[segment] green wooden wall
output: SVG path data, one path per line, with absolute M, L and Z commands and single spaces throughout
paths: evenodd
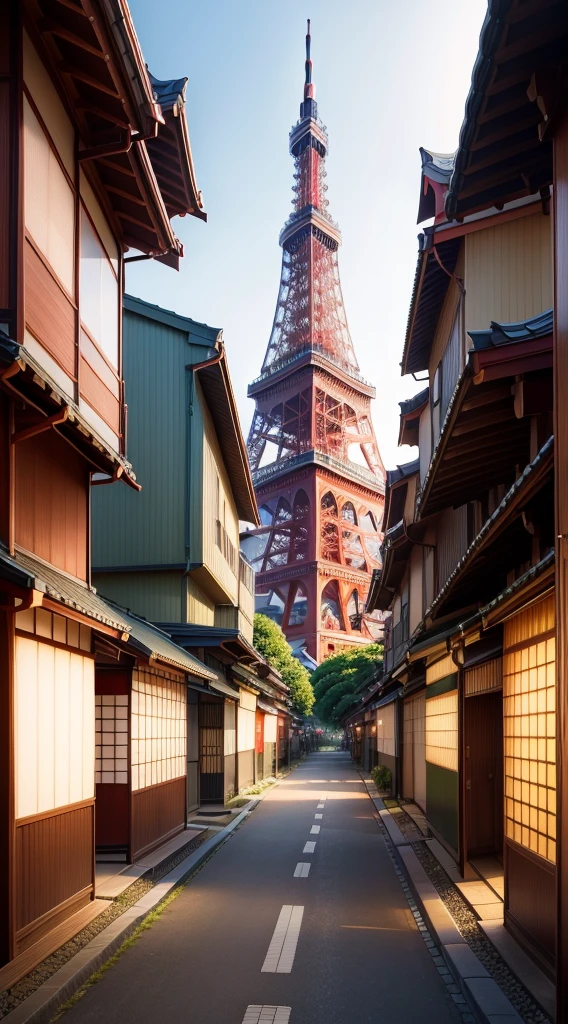
M 126 295 L 123 324 L 123 372 L 128 410 L 127 456 L 143 489 L 138 493 L 124 483 L 92 488 L 92 558 L 94 581 L 101 591 L 152 619 L 173 620 L 182 618 L 179 575 L 189 561 L 199 561 L 202 513 L 202 449 L 203 415 L 191 372 L 185 368 L 213 356 L 219 331 Z M 104 573 L 105 567 L 147 566 L 176 567 L 176 572 L 128 573 L 120 583 L 117 574 Z

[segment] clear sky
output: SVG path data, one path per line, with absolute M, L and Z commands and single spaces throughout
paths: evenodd
M 281 253 L 277 236 L 291 209 L 293 164 L 288 152 L 288 131 L 298 118 L 303 87 L 305 21 L 312 19 L 312 55 L 319 113 L 330 134 L 330 152 L 327 160 L 329 212 L 341 227 L 340 271 L 350 329 L 363 375 L 377 386 L 373 417 L 379 445 L 387 469 L 414 456 L 408 447 L 397 449 L 399 401 L 415 393 L 421 385 L 400 376 L 400 361 L 417 256 L 417 213 L 420 183 L 419 146 L 450 153 L 456 147 L 487 0 L 313 0 L 129 0 L 145 59 L 157 78 L 188 77 L 187 110 L 197 179 L 209 219 L 207 225 L 191 217 L 173 221 L 186 253 L 180 274 L 153 262 L 135 264 L 127 270 L 127 290 L 140 297 L 222 329 L 243 429 L 247 435 L 254 405 L 246 396 L 247 383 L 258 375 L 269 338 L 279 284 Z

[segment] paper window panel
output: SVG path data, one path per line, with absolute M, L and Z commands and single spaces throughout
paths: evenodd
M 377 709 L 376 714 L 377 740 L 377 751 L 394 756 L 396 752 L 395 731 L 395 702 L 391 703 Z
M 95 736 L 95 779 L 98 784 L 128 784 L 128 695 L 96 695 L 95 700 L 96 729 Z
M 458 699 L 457 690 L 435 697 L 426 699 L 426 760 L 432 764 L 454 771 L 458 771 Z
M 75 208 L 75 197 L 44 132 L 28 101 L 24 96 L 25 226 L 36 244 L 69 294 L 74 297 Z
M 131 711 L 131 788 L 136 790 L 184 776 L 186 772 L 187 727 L 186 708 L 186 685 L 175 675 L 160 671 L 156 673 L 141 669 L 133 673 Z
M 94 663 L 92 659 L 30 638 L 17 636 L 15 646 L 15 791 L 16 817 L 20 818 L 50 810 L 94 797 Z
M 554 863 L 556 859 L 556 745 L 555 638 L 539 640 L 535 629 L 549 631 L 554 622 L 554 601 L 546 599 L 505 623 L 503 671 L 505 834 L 511 840 Z M 505 648 L 522 642 L 523 628 L 534 637 L 520 649 L 509 653 Z

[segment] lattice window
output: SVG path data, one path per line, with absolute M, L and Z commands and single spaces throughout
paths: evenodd
M 554 616 L 554 598 L 550 597 L 537 605 L 525 610 L 504 624 L 503 688 L 505 777 L 505 833 L 508 838 L 552 862 L 556 861 L 556 746 L 555 659 Z
M 128 695 L 95 695 L 95 702 L 95 779 L 96 783 L 124 784 L 128 783 Z
M 430 763 L 457 772 L 458 768 L 458 697 L 457 689 L 447 693 L 426 699 L 426 760 Z
M 186 771 L 186 684 L 180 677 L 163 671 L 133 670 L 132 683 L 131 726 L 131 763 L 132 789 L 136 790 L 183 776 Z

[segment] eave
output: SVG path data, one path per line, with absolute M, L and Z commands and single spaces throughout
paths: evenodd
M 167 151 L 169 127 L 155 96 L 125 0 L 78 0 L 74 2 L 51 2 L 47 0 L 26 0 L 26 25 L 44 61 L 57 83 L 69 114 L 80 135 L 79 163 L 96 191 L 124 249 L 132 248 L 176 267 L 183 250 L 171 227 L 164 199 L 167 187 L 175 188 L 175 175 L 180 172 L 193 181 L 193 172 L 188 137 L 179 151 L 176 169 L 166 158 L 159 184 L 147 148 L 151 142 L 153 154 L 160 154 L 162 147 L 161 135 L 164 131 L 163 149 Z M 184 158 L 188 166 L 182 169 Z
M 236 402 L 229 374 L 224 347 L 220 341 L 219 356 L 193 367 L 200 384 L 214 423 L 219 443 L 227 470 L 240 519 L 260 527 L 260 521 L 248 456 L 240 424 Z
M 207 215 L 203 209 L 202 195 L 197 186 L 188 129 L 185 97 L 187 78 L 173 81 L 161 81 L 149 75 L 153 91 L 160 106 L 165 123 L 160 130 L 158 139 L 148 139 L 147 146 L 169 217 L 191 215 L 206 221 Z
M 441 310 L 457 263 L 461 244 L 460 237 L 436 244 L 433 229 L 429 228 L 420 236 L 420 246 L 401 365 L 402 374 L 422 372 L 428 369 L 430 353 Z
M 512 388 L 515 376 L 552 369 L 552 339 L 551 335 L 480 351 L 471 350 L 448 407 L 438 443 L 433 453 L 429 469 L 417 500 L 417 518 L 423 518 L 448 507 L 456 508 L 476 498 L 485 490 L 507 481 L 517 465 L 524 467 L 528 461 L 530 430 L 530 417 L 517 418 Z
M 473 593 L 478 601 L 485 587 L 493 586 L 499 575 L 505 575 L 514 564 L 524 561 L 523 548 L 530 559 L 532 539 L 524 520 L 525 513 L 537 496 L 550 508 L 552 517 L 553 499 L 551 494 L 549 501 L 541 496 L 547 494 L 546 488 L 552 489 L 553 479 L 553 438 L 549 438 L 535 458 L 525 469 L 506 494 L 497 508 L 484 525 L 467 550 L 425 614 L 425 619 L 430 620 L 440 613 L 448 614 L 454 611 L 454 605 L 469 605 L 468 597 Z
M 120 455 L 90 424 L 76 405 L 53 380 L 28 352 L 24 346 L 19 346 L 0 332 L 0 361 L 6 366 L 0 373 L 0 386 L 40 413 L 47 420 L 61 412 L 66 418 L 50 428 L 60 434 L 88 460 L 94 470 L 116 480 L 122 479 L 136 490 L 141 490 L 131 465 L 124 456 Z
M 420 417 L 429 400 L 429 388 L 426 388 L 410 399 L 399 403 L 400 411 L 400 421 L 398 441 L 399 446 L 407 444 L 411 446 L 416 446 L 419 442 L 419 427 Z
M 568 42 L 568 6 L 557 0 L 539 0 L 538 4 L 519 0 L 492 0 L 481 31 L 479 52 L 474 65 L 455 165 L 446 200 L 446 212 L 449 219 L 545 189 L 552 183 L 552 144 L 549 136 L 562 103 L 561 68 L 565 67 Z

